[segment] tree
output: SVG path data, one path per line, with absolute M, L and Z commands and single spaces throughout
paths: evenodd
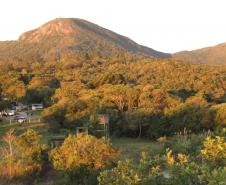
M 110 100 L 117 106 L 118 110 L 122 112 L 123 111 L 126 109 L 127 102 L 126 91 L 126 86 L 122 85 L 116 85 L 118 86 L 113 86 L 110 92 L 109 97 L 110 95 Z
M 226 127 L 226 103 L 221 104 L 217 105 L 216 105 L 211 108 L 216 111 L 215 120 L 216 125 L 218 126 L 218 125 L 222 127 Z
M 188 98 L 185 103 L 189 105 L 198 106 L 198 107 L 207 106 L 208 104 L 208 102 L 201 96 L 192 96 Z
M 8 131 L 3 138 L 3 141 L 8 145 L 4 145 L 4 146 L 1 151 L 0 156 L 1 156 L 0 163 L 0 176 L 2 176 L 6 178 L 21 177 L 31 175 L 37 175 L 40 171 L 42 167 L 44 158 L 44 153 L 46 149 L 45 145 L 40 144 L 40 137 L 36 131 L 32 130 L 28 130 L 24 133 L 19 136 L 15 136 L 13 133 L 13 130 Z
M 97 86 L 103 85 L 106 84 L 110 84 L 114 85 L 121 84 L 126 84 L 126 81 L 123 75 L 119 73 L 106 73 L 103 75 L 99 77 L 101 78 L 98 78 L 98 79 L 94 81 L 94 85 Z
M 77 181 L 84 185 L 87 179 L 87 175 L 91 172 L 96 173 L 94 172 L 107 167 L 111 166 L 114 160 L 117 155 L 117 150 L 112 147 L 108 144 L 103 141 L 105 140 L 94 138 L 96 137 L 85 134 L 81 134 L 77 136 L 71 135 L 66 138 L 62 146 L 58 147 L 54 149 L 50 152 L 50 157 L 52 162 L 55 169 L 60 170 L 66 172 L 69 176 L 72 181 Z M 81 174 L 81 172 L 84 173 L 85 174 Z
M 152 97 L 151 102 L 152 108 L 155 112 L 160 113 L 164 111 L 164 109 L 168 107 L 169 105 L 167 99 L 168 95 L 166 91 L 165 90 L 161 90 L 157 89 L 152 92 Z
M 6 147 L 2 149 L 3 151 L 2 157 L 5 157 L 5 160 L 7 160 L 9 164 L 8 165 L 9 169 L 7 169 L 8 171 L 9 177 L 12 178 L 12 170 L 13 166 L 12 168 L 13 156 L 14 148 L 13 143 L 16 137 L 15 137 L 13 133 L 14 133 L 14 129 L 13 131 L 12 129 L 6 133 L 3 137 L 3 141 L 8 145 Z
M 42 118 L 50 127 L 51 128 L 55 130 L 59 128 L 61 126 L 63 126 L 65 119 L 66 110 L 65 107 L 57 104 L 54 104 L 54 105 L 44 110 L 43 115 L 42 113 Z
M 142 132 L 143 126 L 148 126 L 148 113 L 141 109 L 134 109 L 136 110 L 127 111 L 125 114 L 125 119 L 127 122 L 127 126 L 128 130 L 131 130 L 136 132 L 137 134 L 138 132 L 137 137 L 141 138 L 139 137 L 141 137 L 143 133 Z

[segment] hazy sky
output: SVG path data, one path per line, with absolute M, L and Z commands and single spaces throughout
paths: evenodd
M 175 52 L 181 50 L 187 50 L 196 49 L 202 47 L 214 45 L 219 43 L 226 42 L 226 0 L 0 0 L 0 40 L 13 40 L 18 38 L 21 33 L 37 27 L 50 20 L 59 17 L 72 17 L 85 19 L 123 35 L 129 37 L 138 43 L 152 48 L 158 50 L 166 52 Z

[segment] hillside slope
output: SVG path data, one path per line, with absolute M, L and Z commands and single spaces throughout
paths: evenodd
M 196 50 L 190 51 L 184 51 L 173 54 L 172 56 L 177 59 L 185 61 L 189 61 L 195 63 L 207 64 L 214 65 L 226 65 L 226 43 L 224 43 L 212 47 L 208 47 Z
M 46 59 L 58 59 L 67 56 L 74 55 L 80 53 L 88 53 L 102 55 L 117 55 L 123 53 L 128 53 L 138 55 L 142 55 L 152 57 L 158 57 L 163 58 L 168 57 L 171 55 L 160 52 L 154 50 L 144 46 L 138 44 L 128 38 L 115 33 L 85 20 L 68 18 L 59 18 L 49 22 L 34 30 L 29 31 L 21 35 L 17 41 L 12 41 L 0 42 L 0 60 L 4 60 L 9 59 L 15 57 L 23 58 L 30 57 L 40 57 Z

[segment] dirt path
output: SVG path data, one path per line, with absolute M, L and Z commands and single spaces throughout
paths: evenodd
M 57 173 L 52 167 L 50 163 L 46 163 L 43 168 L 41 172 L 40 177 L 42 183 L 47 184 L 53 182 L 57 179 Z

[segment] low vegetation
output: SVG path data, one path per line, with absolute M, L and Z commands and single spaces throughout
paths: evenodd
M 173 137 L 162 139 L 150 144 L 146 151 L 141 153 L 141 157 L 125 155 L 120 153 L 121 150 L 118 143 L 112 145 L 108 142 L 90 135 L 82 134 L 77 136 L 71 135 L 67 137 L 62 145 L 47 151 L 47 146 L 42 144 L 39 136 L 37 132 L 33 130 L 29 130 L 17 136 L 13 132 L 13 130 L 9 130 L 2 138 L 5 142 L 1 149 L 1 156 L 0 165 L 1 171 L 0 178 L 4 185 L 12 181 L 15 184 L 49 184 L 70 185 L 75 184 L 94 185 L 98 184 L 102 185 L 138 185 L 153 184 L 165 185 L 184 184 L 189 185 L 194 184 L 201 185 L 205 184 L 210 185 L 221 185 L 225 183 L 226 178 L 225 174 L 226 156 L 226 133 L 224 129 L 221 133 L 201 134 L 202 135 L 187 134 L 177 135 Z M 41 171 L 45 170 L 45 166 L 48 162 L 47 154 L 49 155 L 52 166 L 52 172 L 55 168 L 55 174 L 54 178 L 47 182 L 37 177 L 41 177 Z M 125 143 L 131 143 L 126 139 L 122 139 L 123 144 L 120 146 L 125 148 Z M 118 162 L 117 161 L 119 155 L 124 155 Z M 159 143 L 160 148 L 152 147 Z M 118 151 L 112 146 L 118 146 Z M 134 139 L 134 146 L 138 145 Z M 143 143 L 140 139 L 137 143 Z M 192 145 L 193 149 L 189 149 Z M 157 150 L 150 152 L 149 150 Z

